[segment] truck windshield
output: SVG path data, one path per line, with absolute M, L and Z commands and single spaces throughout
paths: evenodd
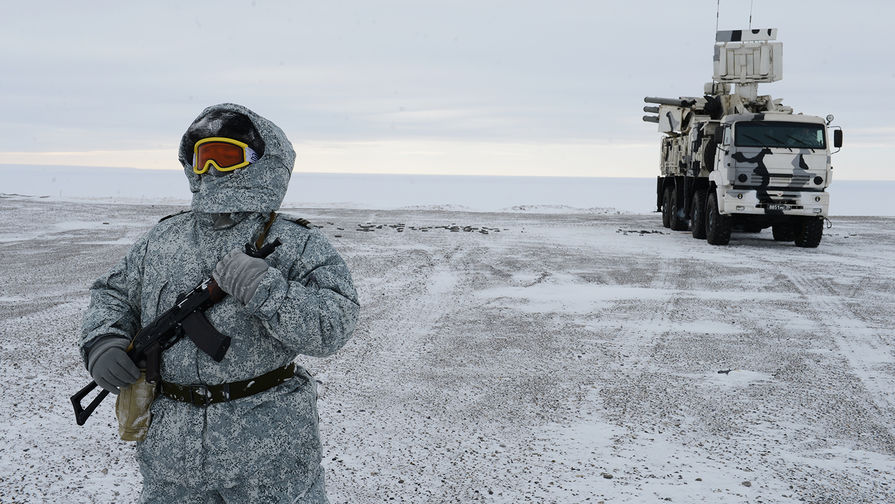
M 765 121 L 756 121 L 737 123 L 735 127 L 735 145 L 741 147 L 770 147 L 793 148 L 825 149 L 824 125 L 818 124 Z

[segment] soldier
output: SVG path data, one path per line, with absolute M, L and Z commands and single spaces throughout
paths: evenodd
M 191 210 L 165 218 L 139 239 L 118 265 L 94 283 L 80 341 L 82 356 L 96 383 L 114 393 L 138 380 L 139 372 L 124 350 L 135 333 L 176 302 L 175 298 L 211 274 L 229 296 L 204 312 L 214 328 L 233 339 L 224 359 L 218 363 L 184 337 L 162 353 L 158 394 L 151 406 L 151 424 L 143 440 L 137 442 L 137 458 L 143 477 L 142 503 L 221 502 L 326 502 L 316 406 L 316 385 L 309 373 L 293 362 L 297 355 L 328 356 L 340 349 L 353 333 L 359 306 L 348 268 L 323 235 L 303 220 L 273 213 L 283 202 L 296 154 L 281 128 L 241 105 L 221 104 L 206 108 L 188 128 L 180 143 L 179 156 L 193 194 Z M 243 253 L 243 244 L 266 240 L 281 240 L 282 244 L 264 260 Z

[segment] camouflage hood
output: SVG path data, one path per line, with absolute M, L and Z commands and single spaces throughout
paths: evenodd
M 269 120 L 240 105 L 228 103 L 209 106 L 193 121 L 187 131 L 206 128 L 212 137 L 215 130 L 214 117 L 226 112 L 242 114 L 249 119 L 263 142 L 264 150 L 259 160 L 226 176 L 219 177 L 195 174 L 192 169 L 194 139 L 185 133 L 180 143 L 179 157 L 193 194 L 191 207 L 194 211 L 206 213 L 259 212 L 265 213 L 279 209 L 285 196 L 295 160 L 295 153 L 284 132 Z

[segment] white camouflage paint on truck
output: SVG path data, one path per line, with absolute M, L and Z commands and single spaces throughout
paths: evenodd
M 660 145 L 660 175 L 657 179 L 657 209 L 663 213 L 663 226 L 678 230 L 691 230 L 695 238 L 706 238 L 711 244 L 727 244 L 733 228 L 754 232 L 772 226 L 775 240 L 794 241 L 799 246 L 816 247 L 820 242 L 829 207 L 828 187 L 832 179 L 831 148 L 841 146 L 841 131 L 829 126 L 832 116 L 827 119 L 794 113 L 792 108 L 768 95 L 758 95 L 758 84 L 782 79 L 782 43 L 775 42 L 777 29 L 719 31 L 716 37 L 713 81 L 706 84 L 703 96 L 670 98 L 646 97 L 645 102 L 657 105 L 644 107 L 645 112 L 656 114 L 643 117 L 644 121 L 656 123 L 663 136 Z

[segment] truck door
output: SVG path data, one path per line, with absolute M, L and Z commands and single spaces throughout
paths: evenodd
M 730 125 L 725 125 L 721 134 L 722 139 L 716 149 L 716 153 L 714 163 L 714 170 L 723 173 L 721 170 L 726 169 L 726 161 L 732 144 L 731 127 Z

